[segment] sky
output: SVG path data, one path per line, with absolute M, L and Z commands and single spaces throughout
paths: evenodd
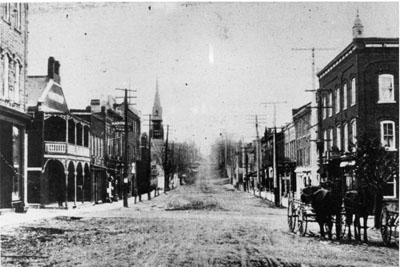
M 311 48 L 316 48 L 315 63 L 317 73 L 352 41 L 352 27 L 358 10 L 363 25 L 365 37 L 399 37 L 399 5 L 395 2 L 200 2 L 143 2 L 53 3 L 30 3 L 28 71 L 28 75 L 45 75 L 47 70 L 47 58 L 52 56 L 61 63 L 61 82 L 69 108 L 86 108 L 92 99 L 104 98 L 108 95 L 119 96 L 124 94 L 115 88 L 129 88 L 134 90 L 132 102 L 142 114 L 142 129 L 146 132 L 148 127 L 147 116 L 152 110 L 157 78 L 163 114 L 164 125 L 170 125 L 170 139 L 178 142 L 194 141 L 205 150 L 218 138 L 249 141 L 256 137 L 255 116 L 258 118 L 260 135 L 266 127 L 273 127 L 274 115 L 272 102 L 276 102 L 276 126 L 282 126 L 291 121 L 291 110 L 311 101 L 312 93 L 305 91 L 312 89 L 312 65 Z

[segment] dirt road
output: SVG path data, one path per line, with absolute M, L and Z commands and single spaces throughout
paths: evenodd
M 183 186 L 149 201 L 145 201 L 126 208 L 119 208 L 103 211 L 89 209 L 80 211 L 73 217 L 60 216 L 14 227 L 10 226 L 2 229 L 1 240 L 1 266 L 398 266 L 399 249 L 383 247 L 381 243 L 359 244 L 352 242 L 343 242 L 321 241 L 316 237 L 303 237 L 289 233 L 286 221 L 286 210 L 273 208 L 265 201 L 248 193 L 234 191 L 230 186 L 222 185 L 220 179 L 208 180 L 203 176 L 196 184 Z

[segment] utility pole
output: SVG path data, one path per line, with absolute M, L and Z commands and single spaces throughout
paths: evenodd
M 278 104 L 282 104 L 287 103 L 287 101 L 284 101 L 280 102 L 270 102 L 262 103 L 266 105 L 271 104 L 273 105 L 273 117 L 274 115 L 273 122 L 273 126 L 274 130 L 273 135 L 273 180 L 274 190 L 275 202 L 275 206 L 280 207 L 281 205 L 281 197 L 280 199 L 281 193 L 281 189 L 280 182 L 281 184 L 280 178 L 278 181 L 277 164 L 277 155 L 276 134 L 277 133 L 276 126 L 276 105 Z
M 256 155 L 257 165 L 257 180 L 259 187 L 259 195 L 261 198 L 261 191 L 262 187 L 260 181 L 260 159 L 261 155 L 259 135 L 258 126 L 258 118 L 256 114 L 255 117 L 256 125 L 255 123 L 256 131 L 256 139 L 257 145 L 256 149 L 257 149 Z
M 164 169 L 164 193 L 168 192 L 167 191 L 167 186 L 169 190 L 168 179 L 168 172 L 167 168 L 168 168 L 167 164 L 168 156 L 167 158 L 168 150 L 168 141 L 169 125 L 167 125 L 167 133 L 166 137 L 165 152 Z
M 148 154 L 148 162 L 149 160 L 148 169 L 148 200 L 152 199 L 151 198 L 150 190 L 151 188 L 151 180 L 152 176 L 151 171 L 151 133 L 150 135 L 151 129 L 151 114 L 149 114 L 149 134 L 148 147 L 149 145 Z M 155 197 L 157 192 L 157 187 L 155 190 Z
M 123 185 L 123 205 L 124 207 L 128 207 L 128 190 L 129 192 L 128 183 L 128 166 L 129 162 L 128 153 L 128 143 L 129 139 L 128 137 L 129 129 L 128 122 L 128 91 L 131 91 L 136 92 L 136 90 L 133 90 L 125 88 L 116 88 L 116 90 L 122 90 L 125 92 L 124 99 L 124 131 L 125 137 L 124 160 L 124 164 Z M 135 97 L 129 97 L 130 98 L 137 98 Z
M 320 123 L 320 119 L 318 117 L 319 110 L 315 111 L 311 110 L 311 115 L 310 122 L 311 126 L 310 133 L 310 140 L 317 140 L 317 142 L 310 142 L 310 168 L 311 178 L 314 173 L 317 181 L 318 181 L 318 162 L 317 164 L 316 152 L 318 153 L 318 147 L 317 143 L 319 139 L 318 136 L 320 133 L 318 128 Z M 313 47 L 309 48 L 294 48 L 291 50 L 300 51 L 311 51 L 312 63 L 312 71 L 311 75 L 312 81 L 312 86 L 311 90 L 306 90 L 313 92 L 311 102 L 311 106 L 319 106 L 318 102 L 320 101 L 317 96 L 317 89 L 315 85 L 315 75 L 316 77 L 315 68 L 315 51 L 317 50 L 321 51 L 336 50 L 333 48 L 318 48 Z M 317 157 L 321 158 L 322 156 L 322 154 L 317 154 L 321 156 L 317 156 Z M 318 129 L 313 129 L 316 125 Z M 319 164 L 322 164 L 321 160 Z

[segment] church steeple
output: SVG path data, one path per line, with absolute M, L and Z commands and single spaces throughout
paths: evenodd
M 353 38 L 362 38 L 364 33 L 364 28 L 359 17 L 359 12 L 357 9 L 357 13 L 353 28 Z
M 152 139 L 164 140 L 163 139 L 163 134 L 162 113 L 162 109 L 160 101 L 159 88 L 158 83 L 158 79 L 157 77 L 156 84 L 156 90 L 153 107 L 152 114 L 152 125 L 150 134 Z
M 160 101 L 159 91 L 158 84 L 158 79 L 157 77 L 156 84 L 156 90 L 153 107 L 152 114 L 153 121 L 154 120 L 162 120 L 162 109 Z

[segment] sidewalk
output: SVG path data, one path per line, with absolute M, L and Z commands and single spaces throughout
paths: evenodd
M 58 216 L 68 216 L 72 217 L 85 210 L 90 209 L 90 211 L 102 211 L 115 209 L 123 207 L 123 200 L 121 199 L 118 201 L 109 203 L 105 203 L 95 204 L 90 202 L 80 203 L 75 203 L 77 204 L 75 208 L 73 208 L 75 202 L 68 202 L 68 209 L 58 208 L 58 204 L 49 205 L 45 208 L 28 208 L 27 213 L 16 213 L 13 211 L 6 212 L 0 215 L 0 230 L 6 226 L 18 226 L 19 224 L 36 221 L 36 220 L 52 218 Z M 131 207 L 135 205 L 135 197 L 128 197 L 128 206 Z M 148 201 L 148 197 L 147 193 L 141 196 L 141 201 Z M 160 189 L 158 197 L 165 192 Z M 154 197 L 154 191 L 151 192 L 151 199 L 155 198 Z M 137 198 L 137 204 L 139 199 Z
M 275 202 L 275 198 L 273 193 L 268 191 L 263 191 L 260 193 L 257 189 L 256 191 L 255 189 L 254 194 L 256 197 L 260 197 L 261 194 L 261 199 L 265 199 L 273 203 Z M 288 198 L 282 196 L 281 199 L 281 206 L 283 207 L 287 207 L 288 205 Z M 247 193 L 253 194 L 253 191 L 251 190 Z

